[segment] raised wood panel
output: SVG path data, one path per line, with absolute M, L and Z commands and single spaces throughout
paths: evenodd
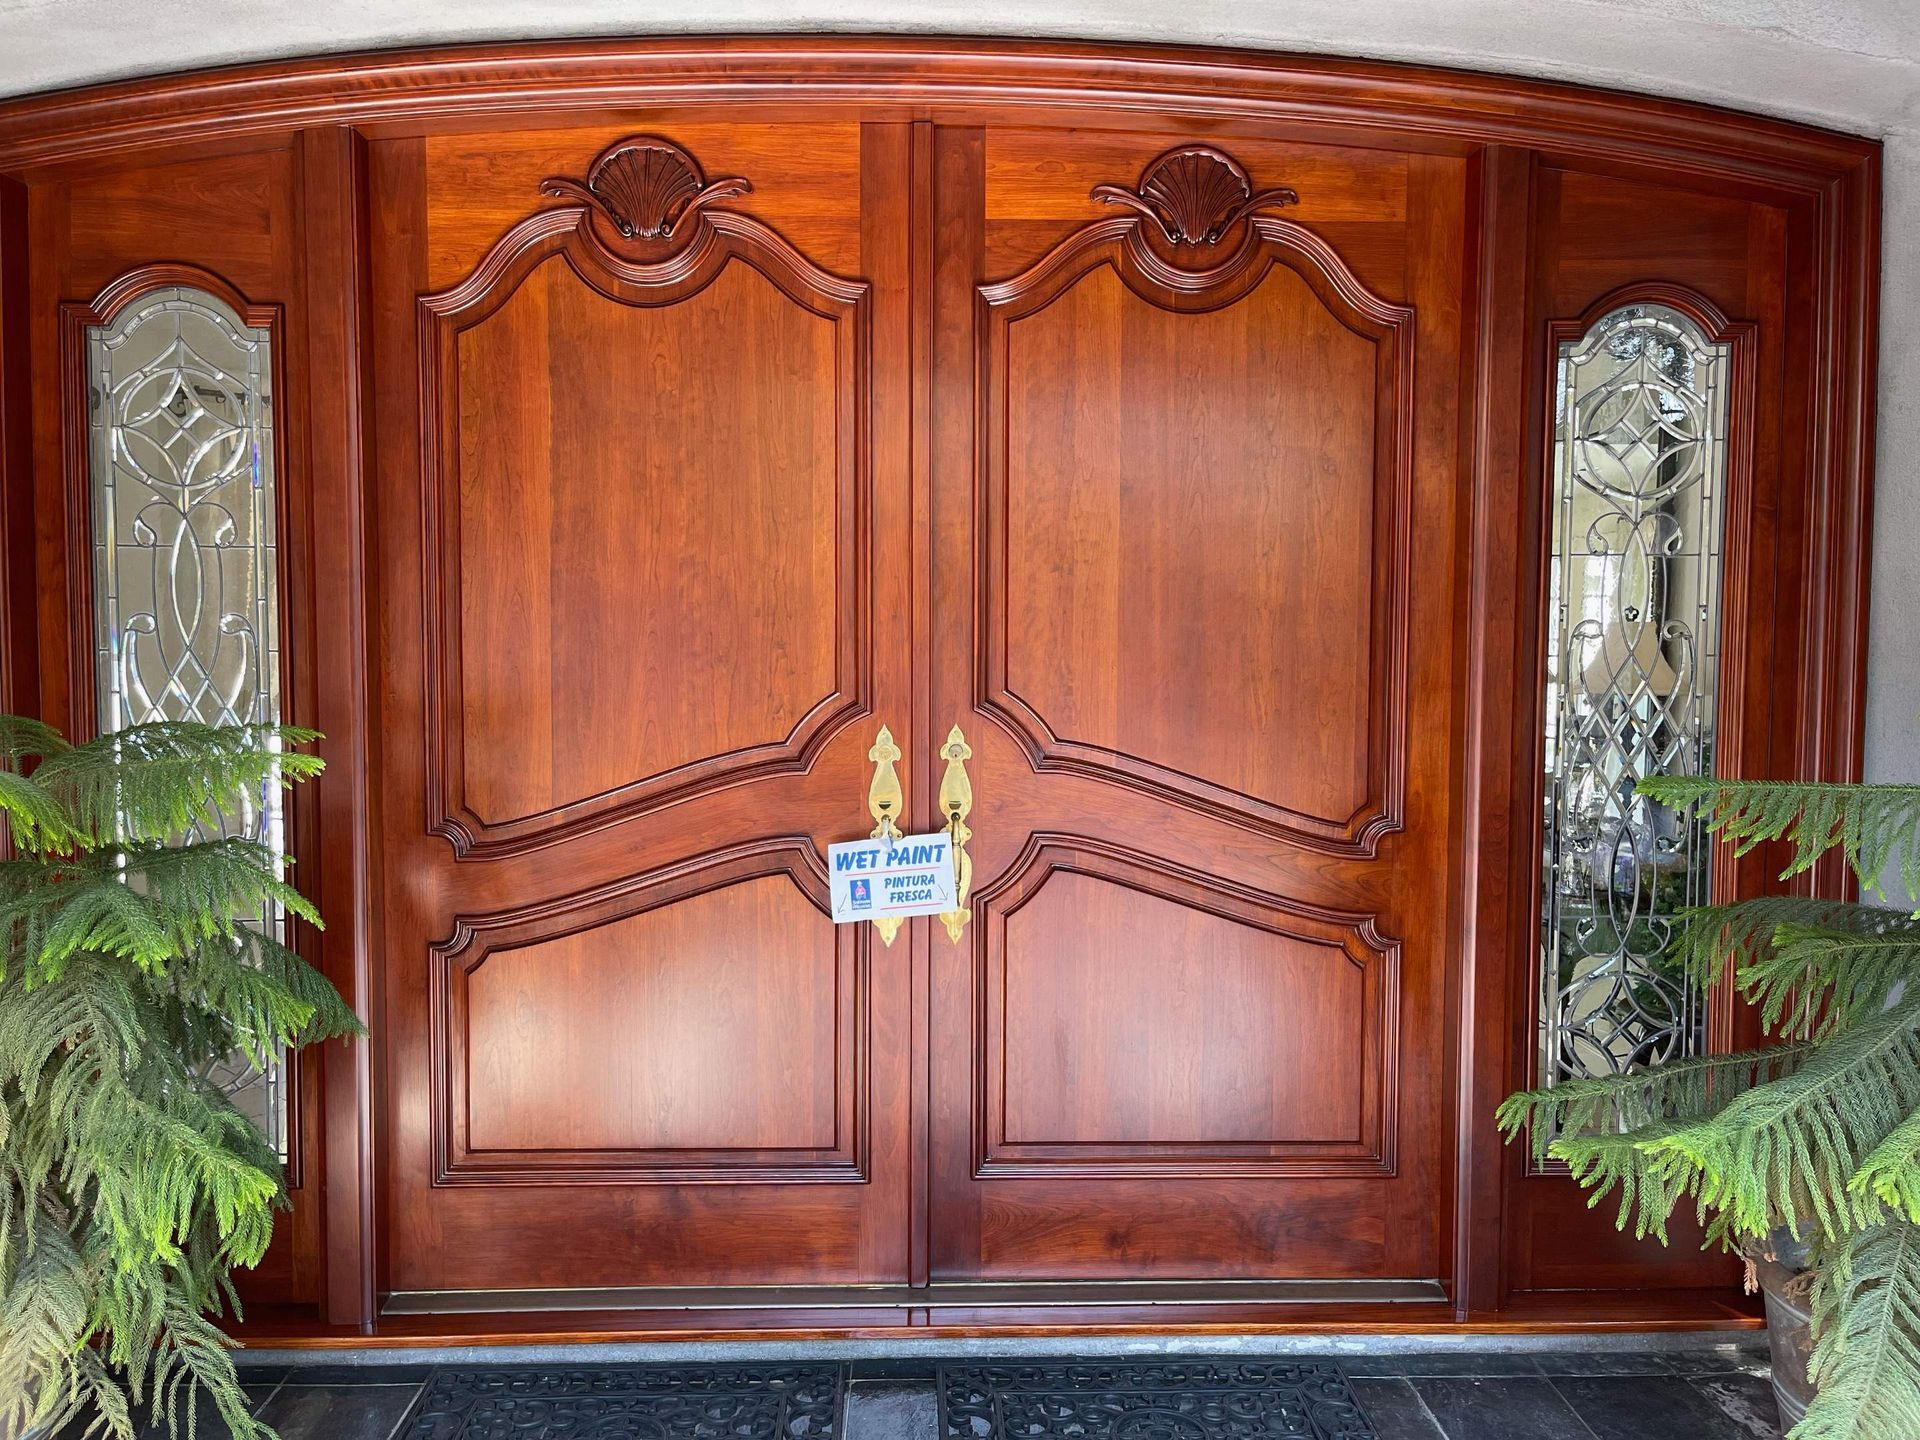
M 843 119 L 805 126 L 673 119 L 661 121 L 664 133 L 699 159 L 709 175 L 743 175 L 753 179 L 752 212 L 826 269 L 857 274 L 860 262 L 860 125 Z M 576 170 L 582 157 L 594 155 L 639 127 L 629 121 L 610 126 L 492 130 L 434 135 L 425 142 L 429 273 L 436 288 L 450 287 L 479 263 L 496 238 L 522 219 L 542 179 Z
M 1094 130 L 1077 133 L 1067 145 L 1058 130 L 1004 125 L 989 132 L 986 150 L 984 211 L 990 224 L 1010 218 L 1070 220 L 1080 224 L 1100 212 L 1089 194 L 1095 187 L 1138 174 L 1173 143 L 1192 139 L 1191 132 Z M 1299 196 L 1289 213 L 1301 222 L 1316 225 L 1334 220 L 1398 225 L 1406 219 L 1409 156 L 1401 151 L 1302 144 L 1252 135 L 1236 135 L 1223 144 L 1252 174 L 1288 184 Z
M 1110 267 L 1089 273 L 1051 305 L 1009 326 L 1006 411 L 1007 683 L 1058 736 L 1203 779 L 1279 808 L 1337 826 L 1368 801 L 1372 490 L 1376 412 L 1374 344 L 1340 324 L 1292 271 L 1277 272 L 1238 305 L 1189 316 L 1159 309 L 1133 295 Z M 1177 410 L 1157 402 L 1171 392 L 1187 397 Z
M 865 706 L 871 670 L 870 625 L 860 611 L 868 520 L 866 284 L 822 271 L 760 222 L 738 213 L 691 210 L 679 236 L 638 237 L 634 255 L 599 210 L 580 204 L 538 212 L 507 233 L 462 285 L 421 300 L 424 413 L 430 418 L 425 474 L 435 711 L 429 722 L 429 824 L 465 855 L 522 851 L 751 774 L 803 771 L 826 738 Z
M 977 1068 L 982 1144 L 977 1175 L 1137 1176 L 1391 1174 L 1400 947 L 1377 933 L 1370 918 L 1281 903 L 1145 856 L 1066 837 L 1036 837 L 1020 865 L 979 903 L 983 1051 Z
M 442 1103 L 436 1129 L 439 1184 L 859 1181 L 862 1171 L 861 932 L 830 923 L 817 860 L 804 840 L 733 847 L 650 876 L 522 910 L 460 920 L 453 939 L 433 952 L 433 1011 Z
M 985 271 L 995 277 L 1015 274 L 1105 211 L 1091 193 L 1096 186 L 1139 173 L 1157 156 L 1192 137 L 1191 131 L 1088 130 L 1077 133 L 1071 145 L 1063 145 L 1056 130 L 1005 126 L 987 132 L 984 185 Z M 1402 300 L 1406 287 L 1406 217 L 1412 157 L 1401 151 L 1309 144 L 1245 132 L 1222 142 L 1252 174 L 1288 184 L 1299 197 L 1286 213 L 1327 241 L 1365 286 L 1381 295 Z
M 700 293 L 667 310 L 611 302 L 550 259 L 492 317 L 459 336 L 458 428 L 462 716 L 466 803 L 487 827 L 554 810 L 716 756 L 784 742 L 836 687 L 837 413 L 834 322 L 797 306 L 755 270 L 733 264 Z
M 1368 292 L 1326 242 L 1299 225 L 1260 216 L 1222 257 L 1162 256 L 1139 218 L 1094 222 L 1014 279 L 980 287 L 986 316 L 984 532 L 980 589 L 987 708 L 1024 742 L 1034 763 L 1146 789 L 1232 821 L 1331 852 L 1365 854 L 1402 820 L 1404 777 L 1413 310 Z
M 834 937 L 785 878 L 767 876 L 582 932 L 490 954 L 461 975 L 454 1009 L 468 1058 L 466 1118 L 472 1145 L 483 1150 L 573 1149 L 634 1151 L 831 1149 L 834 1143 L 836 998 Z
M 66 258 L 76 279 L 90 291 L 132 263 L 184 260 L 220 273 L 239 289 L 284 298 L 298 243 L 298 223 L 288 198 L 298 175 L 292 152 L 283 145 L 265 150 L 91 176 L 71 186 L 68 199 L 71 248 Z

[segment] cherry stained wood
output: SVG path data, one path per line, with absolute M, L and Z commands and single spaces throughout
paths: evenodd
M 886 251 L 842 274 L 821 268 L 754 212 L 752 190 L 735 186 L 694 208 L 594 185 L 595 149 L 541 157 L 514 219 L 463 278 L 428 288 L 435 237 L 498 224 L 490 205 L 469 217 L 462 187 L 434 184 L 435 150 L 408 140 L 374 144 L 376 370 L 420 377 L 381 396 L 381 505 L 383 775 L 386 873 L 411 877 L 386 900 L 386 1288 L 891 1281 L 905 1276 L 907 972 L 864 930 L 830 925 L 819 849 L 866 826 L 867 750 L 880 723 L 906 724 L 906 653 L 870 644 L 880 607 L 905 603 L 907 531 L 900 427 L 875 441 L 871 375 L 905 358 L 868 354 L 883 313 L 898 346 L 904 282 Z M 839 161 L 818 168 L 817 208 L 900 225 L 904 176 L 863 183 L 864 130 L 843 126 Z M 700 167 L 702 185 L 739 173 L 658 130 L 635 129 L 610 148 Z
M 1364 1302 L 1316 1303 L 1283 1307 L 1238 1305 L 1023 1307 L 1012 1289 L 1004 1306 L 865 1307 L 851 1311 L 554 1311 L 524 1314 L 396 1315 L 382 1319 L 378 1336 L 314 1325 L 307 1315 L 281 1307 L 251 1308 L 234 1333 L 256 1349 L 421 1348 L 451 1344 L 497 1347 L 535 1343 L 630 1343 L 649 1340 L 970 1338 L 1015 1335 L 1050 1337 L 1089 1335 L 1185 1336 L 1375 1334 L 1604 1334 L 1628 1332 L 1753 1331 L 1766 1326 L 1758 1299 L 1724 1287 L 1699 1290 L 1545 1292 L 1520 1298 L 1506 1310 L 1456 1317 L 1444 1303 L 1401 1302 L 1385 1308 Z
M 935 936 L 933 1233 L 935 1278 L 1436 1276 L 1443 1237 L 1427 1188 L 1442 1170 L 1437 1092 L 1419 1079 L 1440 1069 L 1445 949 L 1420 917 L 1446 905 L 1451 634 L 1408 639 L 1413 609 L 1451 604 L 1464 166 L 1432 156 L 1410 161 L 1392 290 L 1373 291 L 1312 231 L 1266 215 L 1227 222 L 1214 244 L 1178 244 L 1154 217 L 1105 218 L 1089 193 L 1080 230 L 1005 275 L 987 270 L 988 236 L 1048 209 L 1021 148 L 1022 186 L 994 189 L 998 137 L 938 134 L 934 200 L 955 239 L 936 276 L 934 718 L 960 720 L 973 746 L 975 922 L 957 948 Z M 1150 190 L 1155 161 L 1181 137 L 1144 134 L 1107 182 Z M 1125 893 L 1094 899 L 1077 868 L 1042 863 L 1048 847 L 1094 851 Z M 1249 193 L 1290 185 L 1285 147 L 1264 146 L 1260 164 L 1245 163 Z M 1319 808 L 1332 833 L 1273 823 L 1274 800 Z M 1238 1025 L 1227 1012 L 1313 1017 L 1297 1029 Z M 1034 741 L 1048 706 L 1082 728 Z M 1419 568 L 1404 563 L 1412 533 L 1428 535 Z M 1046 1119 L 1022 1156 L 1015 1124 Z M 1253 1125 L 1247 1096 L 1279 1096 Z M 1051 750 L 1071 740 L 1085 747 L 1070 765 Z
M 299 839 L 332 922 L 321 956 L 375 1026 L 375 1042 L 325 1057 L 326 1133 L 304 1140 L 326 1201 L 304 1189 L 264 1293 L 314 1304 L 322 1254 L 331 1317 L 371 1326 L 378 1289 L 424 1277 L 439 1257 L 494 1285 L 537 1252 L 578 1254 L 566 1277 L 699 1274 L 731 1242 L 743 1277 L 772 1265 L 763 1232 L 808 1235 L 788 1277 L 928 1276 L 1019 1255 L 1090 1257 L 1129 1277 L 1258 1253 L 1409 1266 L 1450 1279 L 1458 1311 L 1528 1328 L 1623 1312 L 1599 1292 L 1579 1303 L 1530 1287 L 1717 1283 L 1717 1268 L 1622 1240 L 1557 1177 L 1535 1177 L 1490 1134 L 1490 1103 L 1525 1078 L 1531 1046 L 1538 490 L 1545 329 L 1627 283 L 1684 285 L 1758 331 L 1748 623 L 1728 664 L 1780 680 L 1765 701 L 1733 701 L 1755 772 L 1857 776 L 1877 265 L 1878 149 L 1868 141 L 1685 104 L 1490 77 L 1331 60 L 1045 43 L 742 38 L 467 48 L 294 62 L 124 84 L 0 105 L 0 312 L 11 338 L 1 399 L 9 593 L 29 592 L 31 644 L 10 643 L 9 664 L 35 653 L 42 713 L 72 720 L 75 544 L 61 444 L 57 313 L 142 265 L 189 263 L 286 315 L 282 422 L 311 467 L 311 556 L 290 558 L 293 710 L 330 731 L 316 835 Z M 665 880 L 687 863 L 777 839 L 851 834 L 865 778 L 863 720 L 786 774 L 763 773 L 559 837 L 461 860 L 427 827 L 425 639 L 420 297 L 456 288 L 533 206 L 547 176 L 578 176 L 610 142 L 646 131 L 671 137 L 716 176 L 747 176 L 756 190 L 713 207 L 755 217 L 820 272 L 869 284 L 871 526 L 870 613 L 898 624 L 907 644 L 873 646 L 870 704 L 903 738 L 909 810 L 931 822 L 931 741 L 988 686 L 952 626 L 955 557 L 952 476 L 978 479 L 980 318 L 953 310 L 1114 212 L 1089 203 L 1095 185 L 1135 185 L 1147 160 L 1176 144 L 1210 143 L 1301 198 L 1272 216 L 1311 232 L 1369 294 L 1414 310 L 1406 807 L 1371 857 L 1327 853 L 1193 802 L 1233 766 L 1285 766 L 1285 756 L 1215 747 L 1189 775 L 1154 754 L 1161 787 L 1127 788 L 1110 757 L 1152 748 L 1139 732 L 1106 734 L 1099 766 L 1034 772 L 1032 739 L 974 716 L 983 884 L 1064 815 L 1198 905 L 1147 898 L 1127 922 L 1175 948 L 1190 933 L 1231 955 L 1234 984 L 1301 972 L 1276 930 L 1240 922 L 1289 906 L 1364 917 L 1402 947 L 1396 1176 L 1313 1178 L 1284 1212 L 1109 1188 L 1089 1211 L 972 1180 L 979 1088 L 951 1084 L 985 1042 L 945 1028 L 979 993 L 937 927 L 914 923 L 871 972 L 872 1114 L 907 1117 L 871 1133 L 871 1214 L 767 1185 L 433 1185 L 430 969 L 464 917 L 503 918 Z M 1179 966 L 1148 966 L 1123 940 L 1062 964 L 1069 981 L 1117 955 L 1174 1031 L 1199 1024 Z M 1053 673 L 1074 663 L 1058 642 L 1022 663 L 1055 712 L 1079 702 Z M 1201 1088 L 1162 1070 L 1177 1127 L 1198 1129 Z M 1061 1314 L 1000 1307 L 966 1324 L 1061 1326 Z M 1310 1083 L 1351 1087 L 1373 1067 L 1343 1053 Z M 1662 1293 L 1665 1319 L 1714 1314 L 1703 1291 Z M 1137 691 L 1172 747 L 1178 718 L 1142 683 Z M 1303 979 L 1270 982 L 1265 998 L 1340 992 Z M 1750 1038 L 1751 1018 L 1721 1005 L 1715 1035 Z M 799 866 L 779 904 L 798 917 L 810 884 Z M 1759 889 L 1772 861 L 1754 855 L 1734 883 Z M 1058 583 L 1030 547 L 1028 589 Z M 1125 1117 L 1109 1071 L 1100 1120 Z M 1105 1309 L 1086 1324 L 1165 1323 Z M 1184 855 L 1199 891 L 1166 880 Z
M 304 219 L 307 364 L 311 384 L 307 435 L 313 600 L 301 619 L 312 646 L 313 723 L 324 733 L 316 748 L 328 766 L 310 809 L 326 842 L 316 858 L 302 851 L 301 884 L 331 923 L 319 942 L 318 963 L 370 1031 L 379 1029 L 375 950 L 379 915 L 373 893 L 373 725 L 367 699 L 370 685 L 369 612 L 378 605 L 368 560 L 371 379 L 367 353 L 369 224 L 366 143 L 343 126 L 307 131 L 301 136 L 301 214 Z M 324 1281 L 320 1312 L 332 1323 L 371 1327 L 377 1307 L 374 1285 L 376 1236 L 373 1073 L 376 1044 L 371 1035 L 330 1045 L 318 1058 L 322 1144 L 316 1175 L 326 1202 L 319 1251 Z M 321 673 L 334 678 L 326 687 L 313 683 Z
M 822 739 L 864 706 L 870 621 L 857 613 L 866 367 L 865 286 L 817 272 L 769 232 L 708 230 L 700 267 L 686 277 L 594 268 L 594 247 L 573 244 L 546 211 L 512 234 L 470 283 L 424 300 L 434 470 L 435 699 L 429 744 L 435 824 L 463 851 L 527 845 L 772 767 L 803 768 Z
M 0 628 L 0 704 L 10 714 L 35 714 L 39 708 L 38 641 L 31 540 L 33 524 L 32 483 L 32 365 L 29 316 L 28 215 L 29 191 L 15 179 L 0 180 L 0 538 L 0 602 L 6 609 Z
M 1314 231 L 1262 216 L 1245 222 L 1238 247 L 1222 243 L 1188 269 L 1164 265 L 1136 217 L 1088 226 L 1017 277 L 985 288 L 985 574 L 980 597 L 988 709 L 1025 739 L 1037 767 L 1114 775 L 1303 844 L 1366 851 L 1401 822 L 1402 768 L 1412 309 L 1381 302 Z M 1224 620 L 1243 633 L 1282 635 L 1311 611 L 1314 642 L 1232 661 L 1196 639 Z M 1176 392 L 1188 399 L 1174 412 L 1162 400 Z
M 803 836 L 697 859 L 659 876 L 617 883 L 590 895 L 461 923 L 448 943 L 436 946 L 431 977 L 436 1116 L 435 1180 L 440 1184 L 679 1180 L 860 1183 L 867 1177 L 869 1119 L 863 1094 L 869 1059 L 862 1014 L 868 1003 L 862 931 L 818 924 L 825 900 L 817 858 Z M 786 936 L 785 945 L 750 944 L 754 936 Z
M 292 308 L 303 277 L 295 213 L 298 165 L 287 137 L 225 155 L 47 179 L 25 187 L 26 244 L 24 286 L 13 298 L 23 312 L 3 322 L 23 327 L 33 378 L 30 413 L 12 410 L 8 427 L 29 422 L 38 712 L 62 731 L 81 739 L 96 733 L 85 391 L 76 374 L 84 364 L 84 325 L 109 316 L 153 288 L 181 282 L 206 288 L 272 334 L 277 404 L 292 423 L 275 426 L 280 582 L 290 604 L 281 652 L 283 713 L 290 724 L 310 724 L 316 713 L 312 647 L 305 617 L 312 613 L 313 574 L 303 518 L 310 500 L 302 467 L 291 462 L 303 443 L 307 401 Z M 261 1266 L 238 1278 L 243 1298 L 270 1303 L 315 1303 L 320 1296 L 322 1197 L 308 1182 L 321 1162 L 315 1062 L 297 1061 L 288 1073 L 291 1146 L 288 1174 L 292 1203 Z M 315 855 L 322 841 L 315 795 L 293 796 L 288 808 L 289 839 L 297 854 Z M 296 925 L 292 941 L 310 956 L 317 954 L 318 936 Z M 21 556 L 20 537 L 8 534 L 14 557 Z
M 982 1131 L 974 1165 L 976 1176 L 1093 1177 L 1391 1174 L 1397 1127 L 1391 1069 L 1397 1046 L 1400 947 L 1375 932 L 1368 917 L 1317 912 L 1069 837 L 1038 836 L 989 898 L 981 1010 Z M 1199 984 L 1191 966 L 1168 962 L 1171 957 L 1198 957 L 1206 973 Z
M 1765 206 L 1546 167 L 1536 178 L 1530 311 L 1535 327 L 1529 385 L 1528 487 L 1518 571 L 1523 595 L 1509 613 L 1519 646 L 1524 741 L 1532 754 L 1514 759 L 1513 824 L 1522 844 L 1537 834 L 1543 782 L 1539 769 L 1546 548 L 1548 523 L 1542 498 L 1550 494 L 1550 374 L 1556 345 L 1614 300 L 1640 295 L 1677 306 L 1734 349 L 1724 593 L 1716 752 L 1723 773 L 1754 776 L 1797 773 L 1790 738 L 1796 701 L 1779 693 L 1779 666 L 1798 640 L 1769 632 L 1791 628 L 1778 608 L 1781 593 L 1805 593 L 1799 558 L 1779 548 L 1777 439 L 1784 415 L 1760 377 L 1780 374 L 1779 346 L 1785 327 L 1750 321 L 1780 304 L 1790 243 L 1791 217 Z M 1506 1154 L 1507 1284 L 1514 1291 L 1589 1286 L 1691 1286 L 1732 1282 L 1738 1264 L 1717 1252 L 1703 1252 L 1691 1213 L 1676 1215 L 1672 1244 L 1664 1253 L 1617 1232 L 1613 1204 L 1593 1209 L 1563 1174 L 1534 1174 L 1517 1146 Z M 1507 1083 L 1510 1090 L 1537 1083 L 1537 961 L 1512 967 Z M 1772 853 L 1739 860 L 1720 852 L 1711 878 L 1717 895 L 1752 894 L 1775 888 L 1783 862 Z M 1677 234 L 1658 252 L 1645 236 L 1623 241 L 1602 238 L 1629 208 L 1649 204 L 1671 219 Z M 1710 1007 L 1709 1047 L 1721 1051 L 1756 1042 L 1757 1027 L 1737 1018 L 1733 998 L 1723 986 Z M 1527 854 L 1523 895 L 1538 895 L 1538 848 Z M 1536 930 L 1519 939 L 1516 907 L 1514 954 L 1533 949 Z
M 1874 142 L 1794 123 L 1681 101 L 1450 69 L 1196 47 L 1130 47 L 1093 42 L 746 36 L 468 45 L 292 60 L 111 84 L 17 100 L 0 107 L 0 160 L 17 169 L 195 142 L 219 150 L 322 121 L 413 133 L 429 128 L 500 129 L 503 115 L 522 125 L 578 115 L 582 108 L 631 111 L 686 106 L 737 107 L 752 100 L 817 114 L 858 105 L 899 120 L 913 107 L 939 103 L 945 120 L 1000 121 L 1040 112 L 1140 114 L 1143 97 L 1222 119 L 1254 121 L 1271 130 L 1328 129 L 1362 142 L 1390 134 L 1450 154 L 1501 141 L 1575 153 L 1592 164 L 1640 163 L 1726 183 L 1819 188 L 1873 160 Z

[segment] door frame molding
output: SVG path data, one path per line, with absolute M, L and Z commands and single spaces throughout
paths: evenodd
M 1076 122 L 1115 129 L 1178 120 L 1201 134 L 1257 134 L 1467 156 L 1475 177 L 1468 246 L 1484 276 L 1524 258 L 1541 166 L 1710 190 L 1780 208 L 1810 240 L 1793 264 L 1808 296 L 1806 344 L 1790 358 L 1812 395 L 1805 453 L 1784 460 L 1805 478 L 1806 527 L 1788 539 L 1809 582 L 1790 748 L 1801 776 L 1846 782 L 1861 776 L 1879 284 L 1880 145 L 1872 140 L 1707 106 L 1585 87 L 1404 65 L 1205 49 L 1053 42 L 733 37 L 455 46 L 276 62 L 118 83 L 0 103 L 0 325 L 23 328 L 22 262 L 56 233 L 32 223 L 32 187 L 132 163 L 291 147 L 299 161 L 298 286 L 287 349 L 310 394 L 305 424 L 280 442 L 309 466 L 313 562 L 310 602 L 341 621 L 315 626 L 316 712 L 332 768 L 315 801 L 318 892 L 335 921 L 322 943 L 322 967 L 375 1026 L 378 866 L 371 847 L 377 726 L 368 708 L 372 496 L 369 253 L 368 141 L 486 125 L 582 124 L 640 111 L 656 118 L 703 112 L 783 120 L 834 115 L 922 126 Z M 1482 1121 L 1509 1081 L 1514 965 L 1529 959 L 1520 918 L 1531 906 L 1511 747 L 1533 657 L 1478 627 L 1525 588 L 1528 562 L 1498 510 L 1503 488 L 1528 469 L 1534 419 L 1499 382 L 1526 370 L 1536 339 L 1526 296 L 1489 284 L 1467 299 L 1472 400 L 1462 429 L 1469 469 L 1466 692 L 1452 964 L 1456 999 L 1448 1084 L 1454 1087 L 1453 1311 L 1460 1320 L 1508 1305 L 1502 1210 L 1508 1157 Z M 375 1075 L 366 1041 L 330 1048 L 322 1060 L 325 1322 L 370 1334 L 377 1315 Z M 68 544 L 57 497 L 37 492 L 25 439 L 37 398 L 12 347 L 0 381 L 0 511 L 10 520 L 0 570 L 9 600 L 31 600 L 43 617 L 38 635 L 11 619 L 0 630 L 0 676 L 12 709 L 44 707 L 35 656 L 70 616 L 47 554 Z M 1845 877 L 1824 867 L 1815 883 L 1837 893 Z

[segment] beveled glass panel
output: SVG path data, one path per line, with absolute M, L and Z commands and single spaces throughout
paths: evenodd
M 1558 352 L 1547 633 L 1540 1078 L 1545 1085 L 1701 1053 L 1705 1043 L 1705 998 L 1668 955 L 1679 909 L 1708 899 L 1709 847 L 1697 822 L 1634 793 L 1639 780 L 1655 774 L 1699 775 L 1712 773 L 1720 632 L 1720 594 L 1730 346 L 1711 342 L 1688 317 L 1670 307 L 1647 303 L 1614 310 Z
M 270 335 L 246 324 L 218 299 L 195 289 L 171 287 L 142 296 L 107 325 L 88 328 L 87 355 L 98 725 L 103 732 L 161 719 L 225 723 L 278 723 L 281 718 Z M 283 1058 L 261 1072 L 237 1056 L 217 1075 L 285 1159 L 287 1124 Z M 281 791 L 270 783 L 219 820 L 218 833 L 251 836 L 285 856 Z M 276 908 L 259 922 L 280 939 L 286 919 Z

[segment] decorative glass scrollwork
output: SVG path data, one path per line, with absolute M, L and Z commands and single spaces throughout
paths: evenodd
M 95 627 L 97 722 L 102 733 L 144 722 L 278 723 L 281 718 L 271 347 L 269 332 L 248 325 L 221 300 L 198 289 L 174 285 L 139 296 L 106 324 L 86 328 Z M 288 1149 L 284 1059 L 263 1072 L 237 1056 L 216 1075 L 285 1159 Z M 286 852 L 280 788 L 271 783 L 220 820 L 219 833 L 254 837 L 283 857 Z M 280 938 L 286 920 L 277 907 L 258 922 Z
M 1683 312 L 1652 302 L 1615 309 L 1558 351 L 1547 635 L 1540 1083 L 1623 1072 L 1636 1066 L 1704 1051 L 1705 998 L 1668 956 L 1679 908 L 1707 901 L 1710 852 L 1698 824 L 1634 793 L 1646 775 L 1712 773 L 1719 655 L 1721 566 L 1731 345 L 1712 342 Z

